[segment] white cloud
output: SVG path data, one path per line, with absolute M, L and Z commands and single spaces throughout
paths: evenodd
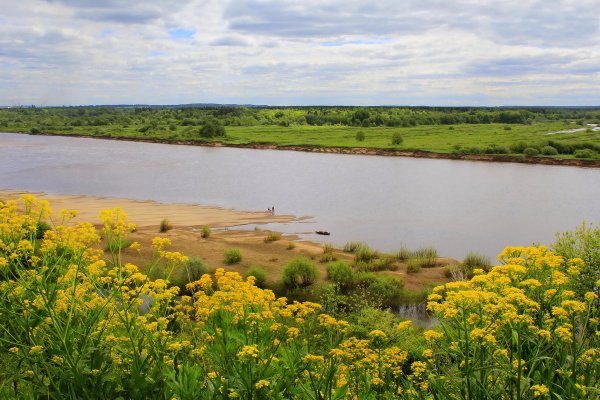
M 419 0 L 370 2 L 345 0 L 309 1 L 190 0 L 174 2 L 151 0 L 140 2 L 81 0 L 25 0 L 0 3 L 0 105 L 26 104 L 171 103 L 204 102 L 280 104 L 426 104 L 437 105 L 562 104 L 599 105 L 600 63 L 600 4 L 595 0 L 557 0 L 459 1 Z

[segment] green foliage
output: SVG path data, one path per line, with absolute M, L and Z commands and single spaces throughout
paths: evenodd
M 377 250 L 371 249 L 367 244 L 363 244 L 359 246 L 354 250 L 355 258 L 355 262 L 369 262 L 379 257 L 379 253 Z
M 255 278 L 255 285 L 260 288 L 265 288 L 267 285 L 267 272 L 262 268 L 257 266 L 253 266 L 248 269 L 246 276 L 251 276 Z
M 45 232 L 52 229 L 52 227 L 47 222 L 40 220 L 36 222 L 36 239 L 43 239 Z
M 184 265 L 185 274 L 187 278 L 187 283 L 193 282 L 199 279 L 202 275 L 207 274 L 211 271 L 210 270 L 206 262 L 202 259 L 198 257 L 189 257 L 187 261 Z
M 551 156 L 559 155 L 558 154 L 558 150 L 555 148 L 549 145 L 542 147 L 541 152 L 542 155 Z
M 422 260 L 418 258 L 412 258 L 408 260 L 407 267 L 407 273 L 414 273 L 418 272 L 422 269 L 423 265 Z
M 355 283 L 354 278 L 354 271 L 350 265 L 342 261 L 335 262 L 331 262 L 326 266 L 327 276 L 329 280 L 338 285 L 339 285 L 342 291 L 346 291 L 352 287 L 353 287 Z
M 539 153 L 540 153 L 538 149 L 532 147 L 528 147 L 523 150 L 523 154 L 530 157 L 539 155 Z
M 594 158 L 596 158 L 595 157 L 597 153 L 594 151 L 590 149 L 578 149 L 580 150 L 575 150 L 573 154 L 575 158 L 587 159 Z
M 173 227 L 171 223 L 170 223 L 168 219 L 162 219 L 159 226 L 159 232 L 164 233 L 172 229 Z
M 129 247 L 130 247 L 133 242 L 131 240 L 124 238 L 115 238 L 114 240 L 110 240 L 106 242 L 105 251 L 112 253 L 117 253 Z
M 318 271 L 314 263 L 304 257 L 295 257 L 286 265 L 283 271 L 282 281 L 285 286 L 290 289 L 310 286 L 315 282 L 318 277 Z
M 208 225 L 203 225 L 201 229 L 201 233 L 200 234 L 201 238 L 209 238 L 211 234 L 211 227 Z
M 576 258 L 582 259 L 584 264 L 581 268 L 581 272 L 574 280 L 574 286 L 579 295 L 582 296 L 589 291 L 594 291 L 600 295 L 600 287 L 598 283 L 600 279 L 600 227 L 584 222 L 571 231 L 568 231 L 557 234 L 556 240 L 552 247 L 555 252 L 568 260 Z
M 399 145 L 403 143 L 403 139 L 402 135 L 398 132 L 394 132 L 392 135 L 391 140 L 392 145 Z
M 365 140 L 365 133 L 362 131 L 358 131 L 355 137 L 357 141 L 362 142 Z
M 217 138 L 226 136 L 225 128 L 220 121 L 215 119 L 210 119 L 212 120 L 207 121 L 200 130 L 200 137 L 205 138 Z
M 241 251 L 237 248 L 230 248 L 224 251 L 224 263 L 227 265 L 231 265 L 237 263 L 239 263 L 242 259 L 242 255 Z

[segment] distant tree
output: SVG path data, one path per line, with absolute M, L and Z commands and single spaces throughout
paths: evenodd
M 224 137 L 226 134 L 224 126 L 217 120 L 208 120 L 200 130 L 200 136 L 204 138 Z

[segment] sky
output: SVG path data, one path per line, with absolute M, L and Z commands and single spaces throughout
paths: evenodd
M 0 106 L 30 105 L 153 104 L 218 103 L 285 105 L 418 105 L 441 106 L 568 105 L 600 106 L 600 0 L 356 0 L 140 0 L 1 0 L 0 5 Z

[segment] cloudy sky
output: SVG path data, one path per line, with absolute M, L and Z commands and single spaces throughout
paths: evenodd
M 128 103 L 173 104 L 203 102 L 284 105 L 491 105 L 600 105 L 600 0 L 319 0 L 145 0 L 141 1 L 99 0 L 1 0 L 0 5 L 0 105 L 64 105 Z

